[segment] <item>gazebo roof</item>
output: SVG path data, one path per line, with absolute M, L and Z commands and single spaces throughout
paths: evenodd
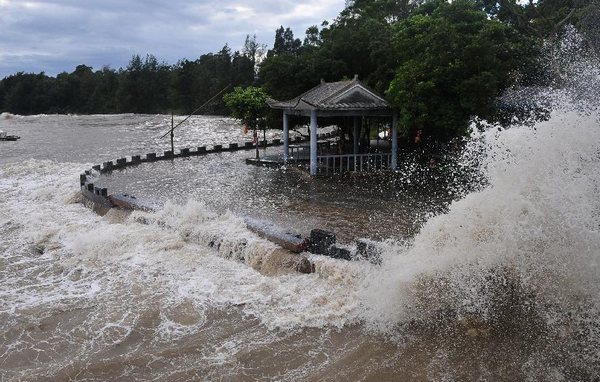
M 271 108 L 284 110 L 292 113 L 305 114 L 313 109 L 329 115 L 346 115 L 350 114 L 357 115 L 375 114 L 382 115 L 392 115 L 392 110 L 391 105 L 384 99 L 366 86 L 355 76 L 353 80 L 348 80 L 328 83 L 323 81 L 317 86 L 289 101 L 278 101 L 270 99 L 267 102 Z

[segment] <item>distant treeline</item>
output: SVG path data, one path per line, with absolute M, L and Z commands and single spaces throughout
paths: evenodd
M 195 61 L 182 60 L 173 66 L 160 62 L 151 54 L 143 58 L 138 55 L 133 56 L 126 68 L 117 70 L 107 67 L 94 71 L 90 66 L 80 65 L 71 73 L 60 73 L 55 78 L 43 74 L 18 73 L 4 78 L 0 83 L 0 110 L 18 114 L 63 113 L 161 113 L 169 112 L 188 113 L 205 102 L 229 84 L 240 86 L 247 86 L 253 83 L 255 75 L 253 58 L 244 53 L 232 52 L 227 45 L 220 52 L 203 55 Z M 222 102 L 210 103 L 204 112 L 222 114 L 226 112 Z
M 335 81 L 358 74 L 362 81 L 383 95 L 398 108 L 401 127 L 408 133 L 420 128 L 425 134 L 444 139 L 464 133 L 472 116 L 493 120 L 500 118 L 495 100 L 509 86 L 542 84 L 552 81 L 539 58 L 553 41 L 558 41 L 566 26 L 571 23 L 588 38 L 590 49 L 598 51 L 600 10 L 600 0 L 542 0 L 527 2 L 512 0 L 425 0 L 350 0 L 337 18 L 330 24 L 326 22 L 308 28 L 303 38 L 296 38 L 290 28 L 281 27 L 275 31 L 275 39 L 271 49 L 257 42 L 255 37 L 248 36 L 241 52 L 231 52 L 227 45 L 218 53 L 205 54 L 193 61 L 183 60 L 174 65 L 158 62 L 154 56 L 133 56 L 127 67 L 116 70 L 106 67 L 96 71 L 85 65 L 80 65 L 72 72 L 50 77 L 44 74 L 18 73 L 0 80 L 0 110 L 21 114 L 52 113 L 162 113 L 166 112 L 189 113 L 226 86 L 260 86 L 275 99 L 289 99 L 318 84 L 320 80 Z M 227 112 L 220 98 L 202 112 L 222 114 Z

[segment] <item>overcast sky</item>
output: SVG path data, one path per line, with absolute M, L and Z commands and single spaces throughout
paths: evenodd
M 258 41 L 272 47 L 275 29 L 281 25 L 291 27 L 296 37 L 303 38 L 306 27 L 313 25 L 320 25 L 323 20 L 333 20 L 344 7 L 344 0 L 308 0 L 302 1 L 280 0 L 253 1 L 249 0 L 19 0 L 0 0 L 0 79 L 20 71 L 37 73 L 43 71 L 52 76 L 64 71 L 71 73 L 78 64 L 86 64 L 98 70 L 105 64 L 113 68 L 125 67 L 133 54 L 153 54 L 160 60 L 172 64 L 183 58 L 194 60 L 204 53 L 217 52 L 227 43 L 234 50 L 239 50 L 243 44 L 246 34 L 256 34 Z

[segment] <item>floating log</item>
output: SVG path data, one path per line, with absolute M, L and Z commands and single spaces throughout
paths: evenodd
M 282 231 L 275 226 L 274 224 L 250 218 L 246 218 L 245 221 L 247 228 L 258 235 L 292 252 L 299 253 L 304 252 L 308 246 L 308 241 L 292 233 Z

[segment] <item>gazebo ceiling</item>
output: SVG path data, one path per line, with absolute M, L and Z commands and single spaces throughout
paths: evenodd
M 358 80 L 357 76 L 352 80 L 341 81 L 328 83 L 323 81 L 317 86 L 311 89 L 299 96 L 289 101 L 278 101 L 270 99 L 267 102 L 270 108 L 284 110 L 287 114 L 310 115 L 311 110 L 316 110 L 318 115 L 323 116 L 391 116 L 393 112 L 391 105 L 384 99 L 366 86 Z

